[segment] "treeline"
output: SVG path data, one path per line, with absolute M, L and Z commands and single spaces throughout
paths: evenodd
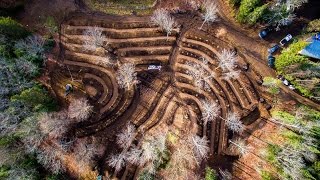
M 37 117 L 40 113 L 53 111 L 57 109 L 57 105 L 54 99 L 50 97 L 48 91 L 34 79 L 39 76 L 43 67 L 45 61 L 45 57 L 44 53 L 49 50 L 53 46 L 52 40 L 49 41 L 40 36 L 33 35 L 17 22 L 7 17 L 0 17 L 0 108 L 0 179 L 40 179 L 45 178 L 54 179 L 59 176 L 53 175 L 46 175 L 45 170 L 37 161 L 35 154 L 31 153 L 26 153 L 26 149 L 23 140 L 28 137 L 31 130 L 28 125 L 32 126 L 37 121 Z
M 285 26 L 290 24 L 294 19 L 296 15 L 295 15 L 294 11 L 301 6 L 309 1 L 305 0 L 288 0 L 272 2 L 272 1 L 267 3 L 262 0 L 229 0 L 229 2 L 236 10 L 236 20 L 241 23 L 245 23 L 251 25 L 258 23 L 262 23 L 274 26 L 276 29 L 280 29 L 281 26 Z
M 272 117 L 274 122 L 281 125 L 283 127 L 274 139 L 275 144 L 270 144 L 268 148 L 263 153 L 263 155 L 267 161 L 271 164 L 274 169 L 261 171 L 262 177 L 264 179 L 300 179 L 315 180 L 320 178 L 320 163 L 319 159 L 320 151 L 320 128 L 319 124 L 320 118 L 320 112 L 302 106 L 295 110 L 295 112 L 289 112 L 279 109 L 272 111 Z

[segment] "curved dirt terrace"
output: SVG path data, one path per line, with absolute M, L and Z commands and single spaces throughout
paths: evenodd
M 139 133 L 143 134 L 166 128 L 191 129 L 199 135 L 208 137 L 210 142 L 210 158 L 223 157 L 234 160 L 235 158 L 228 154 L 229 140 L 240 135 L 228 130 L 224 118 L 231 112 L 239 114 L 247 132 L 251 132 L 259 126 L 264 117 L 260 117 L 261 112 L 266 112 L 264 104 L 259 102 L 260 97 L 267 97 L 258 82 L 265 76 L 275 76 L 274 71 L 267 67 L 264 57 L 267 48 L 266 43 L 247 35 L 233 25 L 229 25 L 224 19 L 214 24 L 215 28 L 202 31 L 198 30 L 196 26 L 182 18 L 177 17 L 178 21 L 183 23 L 183 27 L 176 30 L 168 36 L 150 23 L 149 17 L 122 16 L 116 16 L 97 14 L 89 14 L 77 12 L 69 16 L 61 26 L 61 39 L 63 58 L 62 63 L 71 67 L 70 70 L 75 79 L 79 78 L 84 88 L 76 88 L 76 91 L 80 90 L 87 94 L 90 100 L 95 102 L 95 115 L 91 120 L 79 124 L 74 131 L 76 136 L 81 137 L 91 136 L 105 138 L 106 145 L 114 144 L 114 140 L 107 139 L 114 136 L 130 121 L 137 129 Z M 117 63 L 131 62 L 136 65 L 136 70 L 139 83 L 135 88 L 128 90 L 121 89 L 116 80 Z M 237 51 L 237 70 L 241 74 L 235 79 L 225 79 L 222 75 L 222 71 L 218 66 L 220 53 L 224 49 Z M 82 50 L 82 46 L 88 37 L 82 33 L 91 27 L 99 27 L 105 37 L 102 52 Z M 201 115 L 204 111 L 202 104 L 204 100 L 218 103 L 221 109 L 219 118 L 206 124 L 201 122 Z M 196 64 L 203 68 L 204 73 L 215 75 L 201 82 L 207 85 L 207 89 L 200 89 L 196 86 L 193 77 L 189 74 L 200 69 L 190 64 Z M 102 175 L 115 171 L 107 165 L 107 157 L 119 147 L 114 147 L 107 147 L 105 154 L 99 161 L 99 170 Z M 132 179 L 140 169 L 132 165 L 126 165 L 120 172 L 127 172 L 122 175 L 118 174 L 118 178 Z M 320 106 L 308 99 L 302 97 L 282 86 L 283 90 L 299 101 L 314 107 L 319 110 Z M 106 61 L 106 54 L 112 54 L 117 60 L 109 66 L 102 63 Z M 155 63 L 163 65 L 161 70 L 148 70 L 148 66 Z M 63 85 L 55 83 L 58 77 L 52 83 L 54 91 L 62 91 Z M 180 123 L 184 119 L 175 114 L 181 111 L 191 120 Z M 208 60 L 207 64 L 203 64 L 202 57 Z M 143 138 L 137 135 L 136 141 L 138 142 Z M 219 30 L 226 32 L 219 35 Z M 218 163 L 214 160 L 213 167 Z M 250 121 L 246 120 L 250 117 Z

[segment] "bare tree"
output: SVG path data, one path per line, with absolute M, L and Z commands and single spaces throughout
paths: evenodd
M 287 26 L 291 24 L 296 17 L 296 15 L 292 13 L 287 14 L 289 15 L 282 16 L 282 18 L 277 21 L 276 26 L 276 31 L 279 31 L 281 26 Z
M 219 168 L 219 173 L 221 177 L 222 180 L 232 180 L 232 174 L 227 170 L 223 170 Z
M 248 147 L 244 141 L 245 140 L 239 139 L 235 139 L 237 140 L 232 141 L 234 140 L 229 140 L 229 141 L 231 144 L 231 151 L 238 153 L 241 157 L 242 156 L 248 153 L 250 148 Z
M 286 146 L 277 154 L 276 159 L 281 165 L 281 167 L 286 175 L 291 176 L 292 179 L 296 180 L 303 179 L 302 170 L 305 166 L 303 159 L 300 153 L 296 151 L 291 147 L 287 146 Z
M 0 167 L 3 167 L 5 165 L 11 164 L 12 159 L 11 155 L 10 150 L 4 147 L 0 146 Z
M 237 57 L 236 52 L 224 49 L 223 49 L 221 53 L 218 56 L 220 63 L 219 61 L 219 66 L 222 70 L 227 72 L 230 71 L 232 72 L 236 66 Z
M 40 115 L 38 119 L 39 123 L 39 128 L 43 134 L 47 135 L 53 138 L 58 138 L 63 136 L 67 131 L 69 127 L 70 123 L 71 122 L 67 120 L 67 116 L 66 113 L 62 112 L 59 112 L 55 113 L 44 113 L 41 115 Z
M 27 118 L 22 122 L 19 125 L 18 133 L 21 134 L 22 138 L 23 139 L 21 139 L 24 144 L 24 149 L 25 147 L 26 152 L 31 153 L 39 152 L 38 151 L 40 147 L 40 146 L 44 139 L 44 137 L 40 130 L 39 131 L 39 126 L 38 122 L 33 118 L 35 117 L 29 117 L 31 118 Z
M 35 64 L 30 61 L 27 60 L 23 57 L 21 57 L 17 59 L 16 58 L 15 63 L 16 67 L 18 71 L 22 74 L 26 75 L 28 77 L 33 77 L 37 74 L 39 69 L 38 68 Z
M 165 151 L 167 147 L 166 144 L 167 136 L 168 132 L 167 129 L 162 129 L 162 131 L 157 133 L 153 136 L 153 141 L 152 141 L 154 146 L 156 147 L 158 152 L 162 152 L 161 153 Z
M 38 151 L 40 146 L 43 141 L 43 137 L 40 132 L 35 132 L 31 134 L 28 134 L 30 135 L 24 137 L 22 140 L 24 144 L 24 148 L 26 149 L 26 152 L 30 153 L 34 153 Z
M 119 68 L 116 75 L 117 81 L 120 87 L 123 88 L 130 90 L 134 85 L 138 83 L 137 77 L 137 73 L 135 71 L 135 65 L 131 63 L 123 63 Z
M 292 11 L 300 7 L 305 3 L 308 3 L 308 0 L 286 0 L 287 11 Z
M 124 149 L 128 148 L 131 144 L 135 137 L 136 131 L 135 127 L 130 123 L 120 132 L 122 133 L 117 134 L 117 139 L 116 137 L 117 143 L 118 145 Z
M 201 3 L 197 1 L 191 0 L 185 0 L 184 3 L 185 3 L 187 7 L 189 7 L 194 10 L 196 11 L 197 10 L 201 7 Z
M 224 75 L 223 78 L 224 79 L 226 80 L 237 79 L 240 77 L 241 71 L 233 70 L 228 72 L 227 72 L 222 75 Z
M 75 152 L 76 161 L 78 162 L 78 166 L 80 170 L 80 171 L 84 171 L 86 166 L 87 165 L 92 166 L 94 162 L 93 159 L 94 157 L 97 153 L 97 148 L 94 144 L 90 144 L 86 141 L 79 141 L 79 142 L 77 145 L 76 154 Z
M 312 136 L 311 132 L 312 127 L 316 127 L 318 125 L 314 125 L 314 124 L 312 125 L 306 125 L 311 127 L 309 128 L 305 128 L 309 130 L 307 131 L 303 131 L 299 132 L 302 133 L 302 148 L 299 149 L 300 153 L 302 154 L 305 159 L 311 162 L 315 162 L 317 160 L 317 156 L 314 151 L 317 147 L 317 142 L 318 140 Z
M 287 5 L 283 3 L 276 3 L 268 9 L 271 11 L 270 16 L 267 16 L 268 21 L 269 20 L 268 24 L 271 24 L 276 27 L 276 31 L 279 31 L 281 26 L 286 26 L 292 23 L 296 16 L 293 11 L 292 8 L 294 9 L 292 5 L 294 5 L 293 4 L 289 2 L 291 0 L 288 0 L 289 3 Z M 284 8 L 287 8 L 286 12 L 285 10 L 284 12 Z M 297 0 L 292 0 L 295 1 Z
M 106 56 L 102 58 L 104 59 L 98 60 L 98 65 L 99 65 L 103 67 L 113 67 L 115 65 L 113 61 L 112 63 L 112 59 L 109 57 L 111 56 L 105 55 Z
M 167 33 L 167 38 L 170 35 L 176 23 L 174 19 L 167 10 L 163 9 L 157 9 L 153 14 L 151 18 L 151 21 L 159 26 L 163 30 Z
M 46 146 L 40 149 L 37 154 L 37 158 L 38 162 L 44 166 L 47 169 L 56 174 L 63 172 L 65 169 L 64 165 L 62 163 L 61 159 L 63 159 L 63 156 L 57 151 L 52 147 L 48 146 Z
M 27 56 L 32 57 L 42 57 L 44 53 L 44 46 L 45 42 L 43 38 L 42 37 L 37 35 L 32 35 L 34 36 L 30 36 L 22 40 L 17 41 L 15 44 L 15 48 L 26 53 Z
M 232 131 L 234 132 L 241 133 L 244 131 L 244 127 L 245 128 L 243 124 L 240 120 L 240 116 L 236 113 L 228 113 L 227 116 L 227 118 L 225 119 L 227 127 Z
M 217 75 L 213 72 L 215 71 L 208 72 L 203 66 L 208 66 L 208 60 L 202 57 L 202 58 L 199 59 L 201 63 L 198 63 L 188 62 L 185 64 L 193 69 L 191 69 L 187 70 L 187 74 L 192 77 L 193 81 L 193 83 L 197 88 L 207 90 L 205 91 L 210 91 L 210 85 L 206 82 L 209 81 Z
M 143 150 L 141 158 L 140 163 L 141 166 L 145 165 L 147 163 L 151 163 L 149 162 L 153 163 L 153 162 L 157 157 L 156 147 L 151 142 L 147 141 L 145 142 L 143 142 L 142 146 L 142 150 Z
M 215 102 L 211 102 L 208 100 L 203 100 L 202 103 L 203 112 L 202 113 L 202 119 L 204 122 L 205 123 L 212 121 L 216 118 L 219 117 L 220 111 L 220 106 Z
M 84 98 L 79 98 L 81 99 L 76 99 L 72 100 L 69 106 L 68 111 L 69 118 L 77 120 L 78 122 L 86 120 L 89 118 L 92 112 L 93 108 L 88 102 L 88 100 Z
M 103 46 L 106 38 L 102 33 L 102 30 L 99 28 L 95 26 L 96 27 L 90 27 L 88 30 L 84 31 L 84 36 L 86 36 L 86 38 L 83 43 L 84 49 L 87 50 L 96 50 L 98 48 Z
M 189 140 L 192 146 L 198 161 L 199 164 L 203 159 L 207 159 L 207 155 L 209 151 L 208 142 L 206 136 L 202 137 L 202 138 L 196 135 L 195 135 L 191 137 L 190 138 Z
M 115 174 L 114 172 L 115 176 L 125 165 L 126 154 L 122 153 L 118 154 L 115 154 L 111 155 L 111 156 L 107 162 L 108 162 L 109 166 L 111 166 L 111 167 L 115 168 Z
M 160 172 L 161 176 L 165 179 L 175 179 L 179 180 L 194 179 L 198 177 L 194 175 L 194 170 L 203 158 L 206 158 L 206 154 L 207 154 L 209 149 L 207 144 L 208 144 L 206 137 L 200 138 L 198 135 L 188 134 L 187 137 L 181 139 L 173 145 L 176 148 L 172 148 L 171 157 L 166 169 Z
M 19 92 L 23 89 L 25 89 L 31 87 L 34 83 L 29 81 L 25 76 L 21 76 L 18 72 L 20 71 L 17 68 L 17 66 L 12 66 L 9 62 L 8 64 L 9 61 L 3 57 L 0 57 L 0 85 L 1 83 L 0 90 L 0 96 L 4 97 L 10 94 L 14 94 Z
M 202 119 L 204 123 L 203 126 L 204 126 L 204 130 L 203 135 L 206 136 L 207 123 L 212 121 L 216 118 L 219 117 L 220 111 L 220 106 L 215 102 L 211 102 L 208 100 L 203 100 L 202 103 L 203 112 L 202 113 Z
M 73 138 L 69 138 L 64 136 L 58 139 L 57 140 L 57 144 L 61 149 L 64 152 L 69 152 L 71 150 L 71 146 L 72 148 L 74 144 L 74 140 Z
M 162 155 L 166 149 L 166 141 L 167 131 L 165 131 L 152 136 L 146 136 L 143 141 L 142 146 L 142 153 L 140 161 L 140 166 L 145 166 L 145 168 L 149 173 L 154 174 L 156 169 L 156 165 L 160 162 L 162 161 Z
M 189 146 L 188 146 L 184 143 L 183 143 L 179 145 L 179 148 L 176 148 L 174 152 L 172 153 L 170 162 L 169 163 L 170 171 L 169 171 L 172 177 L 175 177 L 175 179 L 179 179 L 186 178 L 188 174 L 188 170 L 192 168 L 194 163 L 196 163 L 196 160 L 193 154 L 193 152 L 190 148 Z
M 126 160 L 132 164 L 137 165 L 141 164 L 140 163 L 141 157 L 143 151 L 137 147 L 134 147 L 130 149 L 130 152 L 129 150 L 126 157 L 128 158 Z
M 207 23 L 211 22 L 215 22 L 217 20 L 218 16 L 217 17 L 218 10 L 216 5 L 214 1 L 210 0 L 206 0 L 203 5 L 203 6 L 205 9 L 204 13 L 202 14 L 203 20 L 203 22 L 200 28 L 198 29 L 202 29 L 203 25 L 207 22 Z
M 39 177 L 36 177 L 36 169 L 30 168 L 32 169 L 25 169 L 20 167 L 16 165 L 14 166 L 12 166 L 8 172 L 8 176 L 4 179 L 17 180 L 37 179 Z
M 17 132 L 16 131 L 18 127 L 19 123 L 19 121 L 17 119 L 9 117 L 11 116 L 5 113 L 1 113 L 0 116 L 0 135 L 5 136 L 11 133 Z

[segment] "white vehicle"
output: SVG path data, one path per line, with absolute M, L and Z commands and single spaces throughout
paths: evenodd
M 286 79 L 285 79 L 282 81 L 284 85 L 288 86 L 289 84 L 288 80 Z
M 280 42 L 280 45 L 283 46 L 287 44 L 292 38 L 292 36 L 293 35 L 289 34 L 287 36 L 283 38 Z
M 295 87 L 292 85 L 287 86 L 290 88 L 288 89 L 295 90 Z
M 159 70 L 160 71 L 162 66 L 160 65 L 149 65 L 148 68 L 148 70 Z

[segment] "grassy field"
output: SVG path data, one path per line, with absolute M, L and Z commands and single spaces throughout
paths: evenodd
M 139 15 L 144 15 L 152 13 L 152 9 L 156 2 L 156 0 L 105 0 L 85 0 L 86 3 L 91 9 L 109 14 L 128 15 L 133 13 L 134 12 L 138 14 Z

